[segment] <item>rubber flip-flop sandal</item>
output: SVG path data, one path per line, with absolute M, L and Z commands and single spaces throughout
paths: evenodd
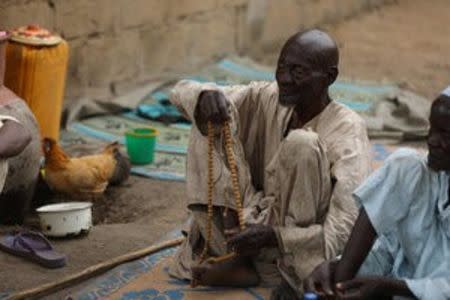
M 15 234 L 9 234 L 3 237 L 0 241 L 0 249 L 15 256 L 19 256 L 37 263 L 48 268 L 59 268 L 65 266 L 66 262 L 66 255 L 55 252 L 51 244 L 42 234 L 37 232 L 28 231 Z

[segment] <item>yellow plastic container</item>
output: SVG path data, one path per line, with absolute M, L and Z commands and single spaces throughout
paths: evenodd
M 37 38 L 33 39 L 27 37 L 14 39 L 14 33 L 7 46 L 6 55 L 5 85 L 13 91 L 20 97 L 25 100 L 36 117 L 40 127 L 42 137 L 50 137 L 58 140 L 59 136 L 61 118 L 68 61 L 69 48 L 66 42 L 57 36 L 51 35 L 47 39 Z M 31 28 L 35 31 L 47 31 L 41 28 L 33 26 L 27 26 L 24 30 Z

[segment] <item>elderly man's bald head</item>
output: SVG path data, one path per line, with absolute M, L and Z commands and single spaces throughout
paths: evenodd
M 319 105 L 323 106 L 330 101 L 328 94 L 328 87 L 336 80 L 338 73 L 339 52 L 336 43 L 327 33 L 315 29 L 297 33 L 289 38 L 284 45 L 281 51 L 278 62 L 276 74 L 276 78 L 279 89 L 279 100 L 282 105 L 295 106 L 299 108 L 314 105 Z
M 339 62 L 339 54 L 336 42 L 326 33 L 316 29 L 315 29 L 297 33 L 290 37 L 284 45 L 281 54 L 286 60 L 294 61 L 301 59 L 308 61 L 312 65 L 318 68 L 326 70 L 331 67 L 337 67 Z

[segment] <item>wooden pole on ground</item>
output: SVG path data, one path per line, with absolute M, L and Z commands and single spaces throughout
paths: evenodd
M 46 284 L 30 289 L 13 294 L 5 300 L 11 300 L 32 299 L 53 293 L 71 285 L 90 278 L 106 271 L 114 267 L 127 262 L 138 259 L 142 257 L 159 251 L 166 248 L 170 248 L 181 244 L 184 238 L 178 238 L 132 252 L 123 255 L 112 259 L 87 268 L 82 271 L 66 277 L 56 282 Z

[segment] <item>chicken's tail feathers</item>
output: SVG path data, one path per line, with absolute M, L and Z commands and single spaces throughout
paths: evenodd
M 120 143 L 117 141 L 109 144 L 105 147 L 104 152 L 112 154 L 116 162 L 114 173 L 112 177 L 110 178 L 109 183 L 112 185 L 118 185 L 122 183 L 127 180 L 130 174 L 131 169 L 131 165 L 129 160 L 127 156 L 121 153 L 120 148 Z

